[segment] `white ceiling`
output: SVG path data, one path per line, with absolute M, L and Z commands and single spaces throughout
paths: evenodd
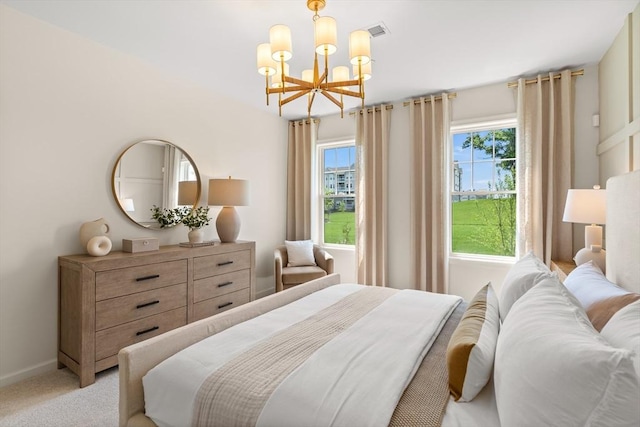
M 372 39 L 373 78 L 366 83 L 366 104 L 375 104 L 402 100 L 410 97 L 447 90 L 456 90 L 509 80 L 546 71 L 597 63 L 610 45 L 639 0 L 431 0 L 327 0 L 327 6 L 320 14 L 334 17 L 338 24 L 338 52 L 330 57 L 330 65 L 348 65 L 348 32 L 383 22 L 390 34 Z M 269 26 L 279 23 L 288 25 L 292 32 L 294 58 L 290 61 L 291 75 L 299 76 L 303 68 L 311 68 L 313 60 L 313 37 L 312 12 L 307 9 L 305 0 L 119 0 L 39 0 L 0 0 L 1 3 L 115 49 L 133 55 L 169 72 L 191 80 L 205 87 L 271 113 L 278 114 L 275 95 L 269 107 L 265 106 L 264 77 L 256 72 L 256 45 L 268 41 Z M 298 118 L 307 116 L 305 97 L 283 107 L 283 118 Z M 317 96 L 312 115 L 319 116 L 336 113 L 338 107 Z M 346 109 L 360 106 L 357 99 L 345 99 Z

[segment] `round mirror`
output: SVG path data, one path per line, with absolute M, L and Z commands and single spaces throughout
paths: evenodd
M 198 171 L 195 164 L 188 154 L 172 143 L 161 140 L 144 140 L 136 143 L 127 148 L 118 158 L 115 164 L 112 175 L 112 189 L 115 200 L 122 211 L 127 217 L 140 226 L 150 229 L 161 229 L 159 222 L 152 217 L 154 206 L 164 209 L 173 209 L 179 206 L 186 206 L 195 207 L 200 197 L 201 191 L 201 183 Z

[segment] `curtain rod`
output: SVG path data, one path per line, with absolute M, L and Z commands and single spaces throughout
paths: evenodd
M 584 74 L 584 69 L 581 69 L 570 72 L 572 77 L 585 75 Z M 525 84 L 527 85 L 529 84 L 533 84 L 538 82 L 538 78 L 535 78 L 531 79 L 525 80 Z M 517 87 L 518 85 L 518 81 L 514 81 L 507 83 L 508 88 Z M 540 80 L 544 82 L 550 80 L 550 76 L 547 76 L 540 79 Z M 552 76 L 555 79 L 559 79 L 561 78 L 561 74 L 556 74 Z
M 348 115 L 353 116 L 358 113 L 362 115 L 363 111 L 364 110 L 360 110 L 356 111 L 350 111 Z M 393 109 L 393 105 L 386 105 L 384 110 L 388 110 Z M 374 108 L 368 108 L 366 113 L 370 113 L 374 112 Z M 380 109 L 379 107 L 375 107 L 375 111 L 379 113 Z
M 454 93 L 448 93 L 447 96 L 448 99 L 453 99 L 457 97 L 457 92 L 452 92 Z M 434 101 L 438 101 L 442 99 L 442 95 L 439 95 L 434 97 Z M 420 103 L 420 99 L 414 99 L 413 101 L 414 105 L 419 105 Z M 411 104 L 411 101 L 406 101 L 402 103 L 405 107 Z M 430 98 L 425 98 L 424 102 L 431 102 L 431 98 L 429 97 Z
M 320 119 L 315 119 L 307 120 L 309 119 L 305 120 L 296 120 L 290 121 L 290 124 L 293 126 L 299 125 L 299 126 L 304 124 L 319 123 L 320 121 Z

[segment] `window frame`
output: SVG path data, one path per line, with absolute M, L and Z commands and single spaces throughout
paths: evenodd
M 518 148 L 518 128 L 517 117 L 514 113 L 505 115 L 451 122 L 449 130 L 447 160 L 448 173 L 445 194 L 445 204 L 447 211 L 447 227 L 448 257 L 455 259 L 467 259 L 502 263 L 516 261 L 518 254 L 517 242 L 519 237 L 518 233 L 520 221 L 518 214 L 522 196 L 518 191 L 517 172 L 516 175 L 515 190 L 501 191 L 482 190 L 474 191 L 454 191 L 454 134 L 486 131 L 509 128 L 515 128 L 516 138 L 516 151 L 515 156 L 516 172 L 521 166 L 520 154 Z M 468 253 L 462 252 L 453 252 L 453 195 L 491 195 L 493 194 L 516 194 L 516 224 L 515 237 L 516 245 L 513 256 Z M 495 161 L 494 157 L 491 161 Z
M 318 141 L 316 144 L 316 166 L 313 174 L 315 183 L 316 194 L 314 198 L 315 202 L 312 207 L 313 217 L 313 239 L 322 247 L 350 250 L 355 250 L 355 239 L 357 235 L 357 221 L 354 221 L 354 244 L 329 243 L 324 241 L 325 234 L 324 223 L 324 207 L 325 195 L 324 178 L 325 174 L 324 161 L 324 154 L 326 150 L 345 147 L 354 147 L 354 161 L 355 167 L 352 181 L 354 204 L 354 213 L 355 211 L 355 200 L 357 188 L 357 148 L 355 142 L 355 138 L 342 138 L 337 140 L 325 141 Z

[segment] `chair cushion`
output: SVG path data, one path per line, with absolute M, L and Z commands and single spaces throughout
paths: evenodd
M 286 267 L 282 269 L 282 283 L 285 285 L 299 284 L 318 278 L 326 276 L 326 272 L 321 268 L 317 266 L 301 266 L 299 267 Z

